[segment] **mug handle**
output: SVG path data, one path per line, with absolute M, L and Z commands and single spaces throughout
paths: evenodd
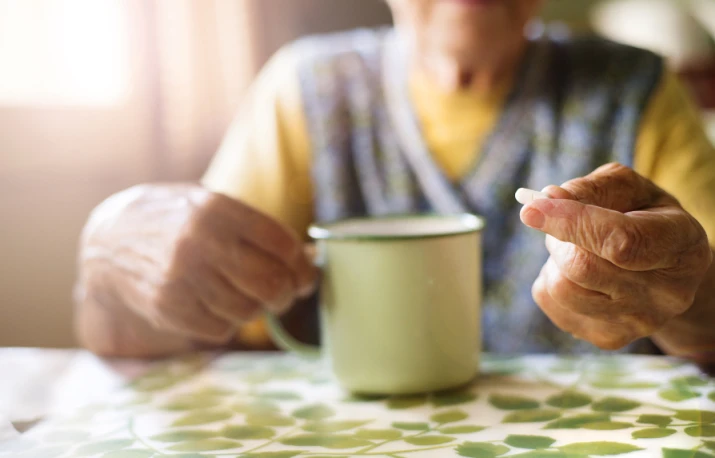
M 308 359 L 319 359 L 321 354 L 320 346 L 314 345 L 306 344 L 295 339 L 285 328 L 278 317 L 270 312 L 265 312 L 265 320 L 269 334 L 274 343 L 282 350 L 294 353 L 303 358 Z M 322 256 L 318 256 L 317 251 L 314 246 L 308 246 L 305 251 L 313 261 L 314 266 L 321 268 L 326 264 Z
M 285 328 L 278 317 L 271 313 L 265 312 L 265 320 L 270 337 L 279 348 L 285 351 L 292 352 L 305 359 L 319 359 L 321 354 L 320 346 L 314 345 L 306 344 L 295 339 Z

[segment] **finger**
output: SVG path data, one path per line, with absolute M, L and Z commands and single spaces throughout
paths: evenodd
M 528 226 L 542 231 L 562 241 L 572 243 L 624 269 L 634 271 L 643 271 L 671 267 L 675 265 L 681 252 L 680 246 L 692 244 L 691 239 L 701 235 L 689 230 L 691 223 L 682 219 L 687 216 L 684 212 L 673 209 L 660 212 L 638 212 L 630 216 L 611 210 L 574 201 L 552 199 L 535 201 L 521 209 L 521 220 Z
M 314 263 L 315 255 L 315 246 L 312 244 L 306 244 L 292 268 L 294 273 L 298 290 L 298 294 L 302 299 L 312 294 L 317 289 L 318 270 Z
M 562 275 L 554 260 L 550 257 L 544 266 L 542 274 L 545 288 L 551 298 L 559 305 L 563 308 L 571 311 L 580 315 L 601 319 L 613 317 L 618 311 L 606 295 L 597 291 L 593 291 L 582 287 L 578 285 Z
M 192 294 L 192 289 L 188 284 L 178 281 L 171 281 L 158 290 L 153 302 L 153 310 L 149 320 L 153 325 L 199 340 L 211 343 L 220 344 L 226 343 L 235 332 L 234 327 L 228 322 L 213 315 L 196 296 Z
M 299 292 L 304 295 L 310 294 L 314 290 L 317 277 L 317 270 L 306 256 L 302 241 L 294 231 L 255 209 L 236 200 L 216 194 L 216 201 L 212 207 L 217 209 L 217 213 L 223 215 L 231 224 L 223 224 L 223 240 L 233 240 L 237 237 L 242 241 L 252 244 L 284 263 L 294 272 Z M 214 228 L 216 228 L 215 218 L 212 218 Z
M 234 222 L 229 228 L 233 235 L 246 242 L 253 244 L 277 258 L 286 260 L 293 259 L 302 251 L 302 243 L 294 231 L 268 216 L 248 205 L 228 197 L 216 194 L 214 202 L 206 206 L 210 208 L 209 212 L 222 215 Z
M 620 299 L 613 299 L 604 294 L 583 288 L 562 275 L 553 258 L 549 258 L 543 269 L 544 285 L 550 296 L 560 305 L 564 308 L 608 326 L 619 326 L 619 335 L 632 337 L 634 339 L 651 335 L 664 324 L 664 319 L 673 315 L 667 314 L 657 302 L 643 292 L 631 291 L 627 296 Z
M 600 167 L 589 175 L 571 180 L 559 186 L 566 194 L 570 194 L 573 200 L 588 204 L 606 208 L 624 213 L 649 207 L 666 204 L 677 204 L 677 201 L 653 183 L 630 168 L 617 163 L 610 163 Z M 555 188 L 550 191 L 556 193 Z
M 540 308 L 555 325 L 575 338 L 586 341 L 604 350 L 616 350 L 622 348 L 641 336 L 632 333 L 622 325 L 604 322 L 578 314 L 559 305 L 549 294 L 544 284 L 544 279 L 541 275 L 533 285 L 532 294 Z
M 599 257 L 569 243 L 560 241 L 547 234 L 546 246 L 561 275 L 584 288 L 606 294 L 622 316 L 641 317 L 636 320 L 651 323 L 644 327 L 638 326 L 640 330 L 656 327 L 675 316 L 684 313 L 693 301 L 694 287 L 692 283 L 679 277 L 674 279 L 659 272 L 636 273 L 622 269 Z
M 606 260 L 571 243 L 561 241 L 550 235 L 546 235 L 546 246 L 551 258 L 558 268 L 560 273 L 569 280 L 584 288 L 605 294 L 614 299 L 625 296 L 627 292 L 632 294 L 634 288 L 640 289 L 638 278 L 631 272 L 620 268 Z
M 247 243 L 240 242 L 233 245 L 229 251 L 222 256 L 217 256 L 215 266 L 237 290 L 261 304 L 273 313 L 282 313 L 292 304 L 297 295 L 297 283 L 292 271 L 286 266 L 262 250 Z
M 234 292 L 231 294 L 220 297 L 211 302 L 205 302 L 207 309 L 213 314 L 235 325 L 249 322 L 254 320 L 259 316 L 262 309 L 260 304 L 255 300 L 240 292 Z
M 578 200 L 576 196 L 572 193 L 561 187 L 554 185 L 550 185 L 544 188 L 543 188 L 541 192 L 547 194 L 553 199 Z
M 261 310 L 261 304 L 242 293 L 225 277 L 221 271 L 204 260 L 199 260 L 186 274 L 187 280 L 208 310 L 217 317 L 233 324 L 237 324 L 251 321 L 257 317 Z
M 265 252 L 250 244 L 241 242 L 228 243 L 214 240 L 203 240 L 195 234 L 182 240 L 176 245 L 173 261 L 166 275 L 174 279 L 183 279 L 193 287 L 193 294 L 201 299 L 204 304 L 212 309 L 225 312 L 233 307 L 230 316 L 250 318 L 255 312 L 254 302 L 276 313 L 281 313 L 291 305 L 295 296 L 295 281 L 289 268 Z M 237 302 L 230 302 L 234 296 Z M 230 319 L 233 324 L 237 320 Z
M 585 323 L 583 317 L 558 305 L 549 294 L 545 286 L 544 277 L 540 275 L 534 283 L 532 289 L 532 295 L 534 300 L 540 308 L 557 327 L 578 339 L 582 339 L 585 333 L 583 329 Z

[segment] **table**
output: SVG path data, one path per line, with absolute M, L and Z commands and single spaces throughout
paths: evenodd
M 105 379 L 128 379 L 82 407 L 66 405 L 23 434 L 0 442 L 0 457 L 27 458 L 79 457 L 142 458 L 169 456 L 185 458 L 251 457 L 256 458 L 327 458 L 359 456 L 400 458 L 457 456 L 483 458 L 515 456 L 527 458 L 609 456 L 682 458 L 715 458 L 715 380 L 704 377 L 693 365 L 665 357 L 615 356 L 560 357 L 552 356 L 502 357 L 483 355 L 481 376 L 474 384 L 453 391 L 421 396 L 374 398 L 353 397 L 339 389 L 325 365 L 316 361 L 304 361 L 290 355 L 233 353 L 223 355 L 199 354 L 165 362 L 124 365 L 119 372 L 113 364 L 104 365 Z M 77 382 L 92 386 L 92 378 Z M 126 371 L 143 374 L 127 378 Z
M 108 395 L 147 369 L 149 365 L 144 362 L 127 360 L 115 361 L 103 360 L 87 352 L 75 350 L 60 350 L 17 348 L 0 349 L 0 419 L 5 417 L 18 424 L 32 423 L 45 416 L 70 410 L 88 402 Z

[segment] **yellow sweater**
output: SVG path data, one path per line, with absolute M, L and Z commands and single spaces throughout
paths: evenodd
M 203 185 L 210 189 L 244 201 L 281 221 L 303 235 L 313 219 L 313 189 L 310 175 L 311 150 L 296 71 L 296 57 L 288 48 L 277 54 L 262 71 L 203 180 Z M 685 90 L 672 73 L 665 72 L 644 115 L 637 140 L 634 166 L 635 170 L 678 198 L 683 206 L 702 223 L 715 246 L 715 150 L 704 131 L 698 112 Z M 455 180 L 466 174 L 478 158 L 480 146 L 493 127 L 500 113 L 503 101 L 510 88 L 508 84 L 489 94 L 476 94 L 470 91 L 443 92 L 425 78 L 416 75 L 410 82 L 410 94 L 426 141 L 436 161 L 448 178 Z

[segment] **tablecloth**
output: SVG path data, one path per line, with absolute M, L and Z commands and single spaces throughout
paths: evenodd
M 517 456 L 526 458 L 610 456 L 683 458 L 715 458 L 715 381 L 700 374 L 694 366 L 678 360 L 660 357 L 620 356 L 559 357 L 555 356 L 498 357 L 483 354 L 481 376 L 472 384 L 452 391 L 419 396 L 363 398 L 345 393 L 333 379 L 328 368 L 321 361 L 305 361 L 289 355 L 233 353 L 220 356 L 196 355 L 155 365 L 149 371 L 97 402 L 53 416 L 19 437 L 0 443 L 0 457 L 37 458 L 69 457 L 146 458 L 168 456 L 186 458 L 245 457 L 264 458 L 382 456 L 396 458 L 460 456 L 482 458 Z

